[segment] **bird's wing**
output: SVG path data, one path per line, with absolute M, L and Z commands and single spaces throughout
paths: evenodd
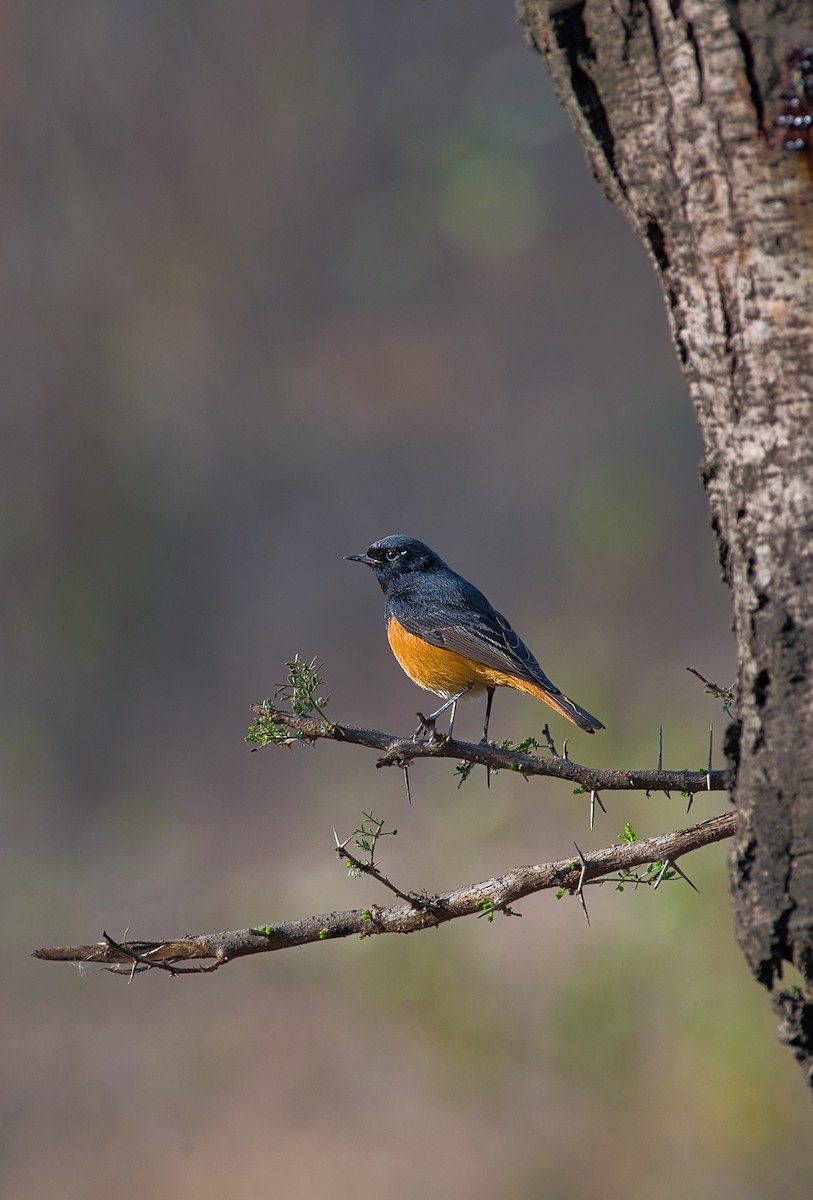
M 484 611 L 455 608 L 449 605 L 435 605 L 430 603 L 421 607 L 419 612 L 414 609 L 404 610 L 400 605 L 392 614 L 408 632 L 436 646 L 446 649 L 494 670 L 501 671 L 540 685 L 555 694 L 559 691 L 545 675 L 534 656 L 504 617 L 490 606 Z

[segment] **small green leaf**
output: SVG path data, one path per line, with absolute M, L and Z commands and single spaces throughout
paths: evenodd
M 397 829 L 385 830 L 383 820 L 376 818 L 373 812 L 362 811 L 363 820 L 351 835 L 355 840 L 354 844 L 357 849 L 367 856 L 366 861 L 360 861 L 356 863 L 346 862 L 348 876 L 355 877 L 364 872 L 373 870 L 375 866 L 375 853 L 377 844 L 380 838 L 387 836 L 397 836 Z
M 278 686 L 273 697 L 266 699 L 264 703 L 253 707 L 257 723 L 250 726 L 245 741 L 252 744 L 252 751 L 268 745 L 289 746 L 295 741 L 309 741 L 298 731 L 292 730 L 278 718 L 277 708 L 280 702 L 289 704 L 292 711 L 302 717 L 316 713 L 329 725 L 324 709 L 330 698 L 315 694 L 325 681 L 319 674 L 316 657 L 307 663 L 297 653 L 292 661 L 285 664 L 288 669 L 286 682 Z
M 458 781 L 458 788 L 460 788 L 468 779 L 476 764 L 472 762 L 464 762 L 456 764 L 455 768 L 455 774 L 459 776 Z

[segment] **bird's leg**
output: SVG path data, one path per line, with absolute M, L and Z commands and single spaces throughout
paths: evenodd
M 487 700 L 484 727 L 481 742 L 487 743 L 488 739 L 488 733 L 491 709 L 495 691 L 494 687 L 487 688 Z M 487 788 L 490 788 L 490 767 L 486 764 L 485 768 L 487 776 Z
M 488 742 L 488 733 L 491 709 L 495 691 L 495 687 L 489 687 L 487 690 L 487 700 L 484 727 L 481 742 Z
M 472 688 L 469 684 L 447 700 L 433 713 L 426 717 L 418 713 L 420 723 L 413 735 L 413 740 L 417 740 L 422 731 L 428 733 L 431 739 L 435 731 L 435 723 L 438 717 L 451 707 L 452 711 L 448 736 L 451 740 L 457 701 Z

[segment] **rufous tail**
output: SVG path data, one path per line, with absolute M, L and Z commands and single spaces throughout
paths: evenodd
M 539 685 L 523 681 L 522 690 L 526 690 L 545 703 L 582 730 L 591 734 L 606 727 L 600 721 L 560 691 L 549 691 Z

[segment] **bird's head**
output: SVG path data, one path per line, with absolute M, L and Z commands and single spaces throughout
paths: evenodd
M 429 547 L 419 540 L 402 535 L 390 535 L 373 543 L 365 553 L 345 556 L 347 560 L 361 562 L 371 567 L 384 591 L 404 576 L 424 573 L 446 565 L 441 558 Z

